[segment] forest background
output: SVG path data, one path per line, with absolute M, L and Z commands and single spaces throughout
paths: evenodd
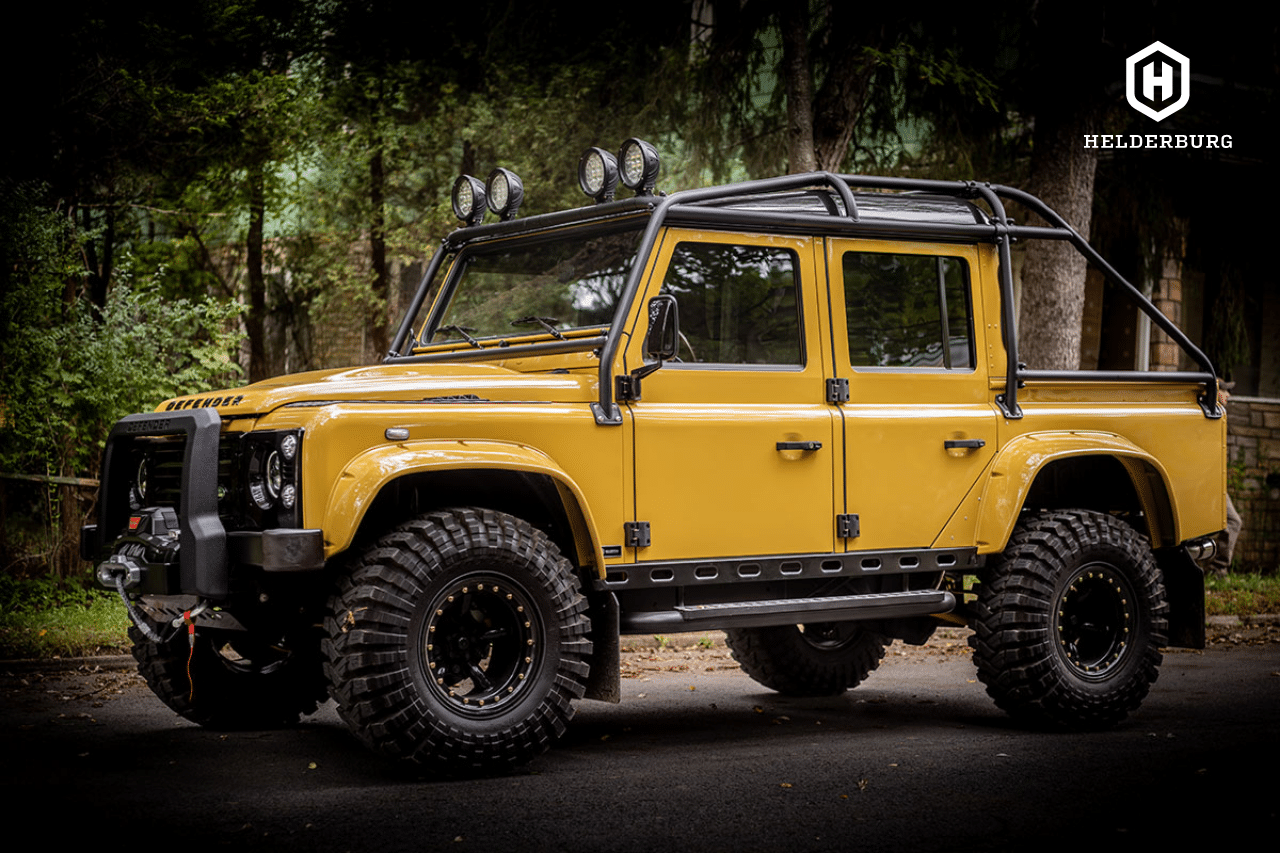
M 26 24 L 10 27 L 3 59 L 10 104 L 0 180 L 0 574 L 82 573 L 75 547 L 106 433 L 115 419 L 174 395 L 240 384 L 287 372 L 377 360 L 387 349 L 389 331 L 433 248 L 455 225 L 447 199 L 453 179 L 505 166 L 524 178 L 525 215 L 584 204 L 575 182 L 577 158 L 589 144 L 612 149 L 629 135 L 646 138 L 662 153 L 664 191 L 814 169 L 990 181 L 1031 188 L 1102 246 L 1124 239 L 1132 275 L 1159 264 L 1178 218 L 1208 206 L 1223 225 L 1219 268 L 1239 271 L 1241 252 L 1261 259 L 1270 240 L 1253 200 L 1274 196 L 1274 92 L 1278 66 L 1275 12 L 1243 16 L 1220 4 L 1061 2 L 931 6 L 754 0 L 654 0 L 624 11 L 587 2 L 482 0 L 442 6 L 386 0 L 210 0 L 94 3 L 75 1 L 30 8 Z M 1233 134 L 1231 150 L 1121 155 L 1083 147 L 1084 134 L 1167 132 L 1124 103 L 1124 58 L 1158 38 L 1192 56 L 1196 85 L 1179 132 Z M 1084 268 L 1047 248 L 1023 262 L 1022 335 L 1032 367 L 1077 367 Z M 1222 291 L 1203 345 L 1227 372 L 1247 354 L 1248 288 Z

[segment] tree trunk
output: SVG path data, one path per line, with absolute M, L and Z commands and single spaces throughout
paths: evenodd
M 380 135 L 375 133 L 373 152 L 370 161 L 370 195 L 371 209 L 370 242 L 370 260 L 373 274 L 372 287 L 374 302 L 371 311 L 371 339 L 374 359 L 380 361 L 389 350 L 387 309 L 388 291 L 388 273 L 386 261 L 384 188 L 385 178 L 383 152 Z
M 877 64 L 876 55 L 864 49 L 868 47 L 881 51 L 890 45 L 889 28 L 883 24 L 877 25 L 861 3 L 832 3 L 828 18 L 828 33 L 859 33 L 859 44 L 849 44 L 843 39 L 833 37 L 827 46 L 828 70 L 814 104 L 814 139 L 817 168 L 838 173 L 848 157 L 850 147 L 867 101 L 870 83 Z
M 787 107 L 788 171 L 793 174 L 814 171 L 817 167 L 815 156 L 813 119 L 813 91 L 808 46 L 809 16 L 808 3 L 792 3 L 786 5 L 780 13 L 783 48 L 783 70 Z
M 779 12 L 783 51 L 782 71 L 787 100 L 788 166 L 791 173 L 819 170 L 838 172 L 845 162 L 867 100 L 869 85 L 876 66 L 876 55 L 862 49 L 863 45 L 884 50 L 890 28 L 866 24 L 864 9 L 856 4 L 835 3 L 829 7 L 825 28 L 830 33 L 860 33 L 861 44 L 851 44 L 846 39 L 830 37 L 821 50 L 826 70 L 821 88 L 815 93 L 813 85 L 814 59 L 809 49 L 810 17 L 808 3 L 792 3 Z
M 266 292 L 263 259 L 265 205 L 265 180 L 262 162 L 254 161 L 249 166 L 249 226 L 246 241 L 246 273 L 249 309 L 245 317 L 245 325 L 250 351 L 248 374 L 251 382 L 256 382 L 270 377 L 266 348 L 265 322 L 266 318 Z
M 1033 369 L 1077 370 L 1080 366 L 1080 350 L 1087 263 L 1081 254 L 1064 241 L 1035 240 L 1028 243 L 1023 270 L 1019 330 L 1019 359 Z M 1083 136 L 1096 130 L 1092 113 L 1082 110 L 1059 118 L 1053 110 L 1043 110 L 1037 116 L 1033 139 L 1032 190 L 1088 240 L 1097 160 L 1095 150 L 1083 148 Z

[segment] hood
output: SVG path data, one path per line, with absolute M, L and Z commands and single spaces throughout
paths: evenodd
M 296 403 L 313 405 L 344 401 L 395 402 L 447 401 L 451 398 L 490 401 L 588 402 L 595 399 L 597 379 L 594 371 L 584 374 L 521 373 L 500 366 L 477 364 L 393 364 L 307 372 L 277 377 L 235 389 L 174 398 L 161 403 L 156 411 L 172 411 L 195 408 L 215 408 L 225 418 L 261 415 L 287 404 Z

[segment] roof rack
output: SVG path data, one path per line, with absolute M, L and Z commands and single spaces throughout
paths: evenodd
M 1028 381 L 1103 381 L 1198 382 L 1204 387 L 1197 401 L 1208 419 L 1223 416 L 1217 401 L 1217 376 L 1209 359 L 1183 332 L 1113 267 L 1057 213 L 1033 195 L 1011 187 L 977 182 L 840 174 L 820 171 L 603 203 L 592 207 L 458 229 L 447 237 L 433 257 L 385 361 L 398 361 L 427 290 L 445 255 L 468 242 L 528 232 L 589 218 L 600 219 L 652 210 L 637 251 L 637 258 L 648 258 L 660 230 L 669 219 L 735 227 L 840 231 L 855 236 L 889 236 L 993 242 L 998 250 L 1002 337 L 1007 355 L 1005 391 L 995 399 L 1007 419 L 1021 418 L 1017 391 Z M 1197 364 L 1199 372 L 1029 370 L 1018 359 L 1010 244 L 1015 239 L 1067 240 Z M 992 215 L 984 221 L 911 222 L 861 216 L 854 189 L 927 194 L 985 203 Z M 825 212 L 760 210 L 744 206 L 718 206 L 714 203 L 814 189 L 832 191 L 842 204 L 822 206 Z M 620 424 L 623 416 L 614 399 L 612 367 L 622 336 L 611 330 L 600 352 L 599 401 L 591 405 L 598 424 Z M 1004 200 L 1016 202 L 1043 218 L 1049 226 L 1015 225 L 1006 216 Z M 633 302 L 642 282 L 641 263 L 632 266 L 618 304 L 619 315 Z M 620 329 L 625 317 L 615 315 L 612 330 Z

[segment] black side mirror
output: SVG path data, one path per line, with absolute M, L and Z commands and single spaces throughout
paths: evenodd
M 651 298 L 648 303 L 649 325 L 645 344 L 646 354 L 660 362 L 674 358 L 678 351 L 680 338 L 679 330 L 678 306 L 675 297 L 670 294 L 660 294 Z
M 624 401 L 637 401 L 641 399 L 641 379 L 660 368 L 665 360 L 672 359 L 677 355 L 680 339 L 677 301 L 673 295 L 660 294 L 651 298 L 648 303 L 649 325 L 645 340 L 645 355 L 656 360 L 640 366 L 626 375 L 617 376 L 617 399 Z

